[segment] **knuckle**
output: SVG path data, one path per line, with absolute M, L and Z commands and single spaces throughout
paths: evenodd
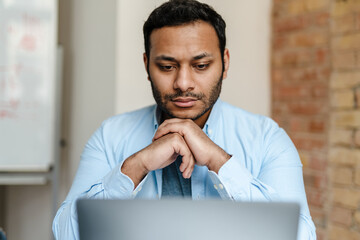
M 192 124 L 192 120 L 188 119 L 187 118 L 184 122 L 184 125 L 189 126 L 193 125 Z
M 177 133 L 175 133 L 171 134 L 171 136 L 172 140 L 177 141 L 179 141 L 181 139 L 181 135 Z

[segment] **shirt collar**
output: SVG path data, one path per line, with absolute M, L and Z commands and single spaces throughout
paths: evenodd
M 211 134 L 215 126 L 216 122 L 218 122 L 218 117 L 219 119 L 221 108 L 222 102 L 219 98 L 215 103 L 205 124 L 203 129 L 204 131 L 207 135 Z M 158 129 L 160 121 L 161 121 L 161 111 L 157 104 L 154 108 L 153 122 L 155 131 Z
M 219 98 L 214 105 L 206 122 L 204 126 L 203 130 L 208 136 L 213 134 L 213 129 L 216 129 L 216 124 L 218 123 L 219 117 L 221 114 L 221 108 L 222 102 Z
M 156 132 L 157 128 L 158 130 L 159 124 L 161 121 L 161 111 L 159 107 L 157 106 L 159 105 L 155 105 L 154 109 L 153 118 L 154 129 Z

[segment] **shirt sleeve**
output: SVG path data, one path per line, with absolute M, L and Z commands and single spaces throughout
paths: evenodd
M 243 161 L 234 155 L 222 166 L 217 175 L 214 171 L 209 171 L 209 175 L 214 185 L 220 196 L 224 199 L 230 199 L 236 201 L 286 201 L 299 203 L 301 207 L 298 236 L 298 240 L 312 240 L 316 239 L 315 228 L 311 218 L 307 203 L 303 180 L 302 169 L 302 165 L 295 147 L 285 132 L 280 128 L 277 127 L 272 129 L 266 134 L 261 147 L 263 151 L 259 151 L 259 155 L 255 155 L 261 163 L 260 171 L 255 174 L 251 172 L 251 167 L 245 166 Z
M 80 198 L 97 199 L 129 199 L 134 198 L 148 177 L 146 176 L 134 191 L 134 184 L 130 178 L 121 172 L 122 161 L 114 167 L 112 167 L 106 152 L 106 147 L 103 140 L 103 135 L 102 126 L 92 136 L 86 146 L 82 155 L 76 175 L 73 184 L 67 197 L 58 210 L 53 222 L 53 232 L 56 239 L 63 239 L 72 240 L 79 239 L 77 214 L 76 209 L 76 200 Z

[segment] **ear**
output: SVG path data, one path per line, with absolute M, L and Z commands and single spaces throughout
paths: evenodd
M 150 82 L 149 74 L 147 66 L 148 66 L 148 61 L 149 61 L 147 57 L 146 53 L 143 53 L 143 58 L 145 70 L 146 71 L 148 76 L 147 77 L 147 78 Z
M 229 68 L 230 61 L 230 57 L 229 50 L 226 48 L 224 51 L 224 66 L 223 79 L 226 79 L 228 70 Z

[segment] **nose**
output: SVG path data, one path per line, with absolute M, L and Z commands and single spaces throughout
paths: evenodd
M 195 86 L 195 84 L 191 71 L 192 70 L 188 67 L 183 66 L 181 67 L 180 67 L 177 73 L 176 78 L 174 82 L 174 89 L 178 89 L 182 91 L 182 92 L 186 92 L 190 90 L 193 90 Z

